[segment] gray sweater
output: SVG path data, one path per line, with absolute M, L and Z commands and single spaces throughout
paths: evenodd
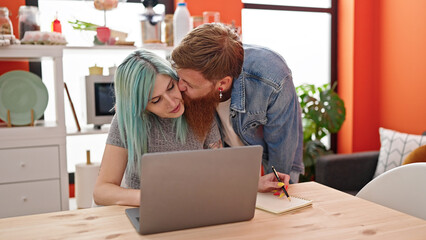
M 210 144 L 218 142 L 220 139 L 220 134 L 216 122 L 214 121 L 210 130 L 204 142 L 200 142 L 193 132 L 189 129 L 185 143 L 184 145 L 178 140 L 176 138 L 176 132 L 173 126 L 173 119 L 163 119 L 159 118 L 160 127 L 153 123 L 148 136 L 148 152 L 165 152 L 172 151 L 193 150 L 206 149 Z M 114 116 L 111 124 L 106 143 L 112 145 L 124 148 L 127 148 L 121 139 L 116 116 Z M 133 172 L 129 172 L 126 168 L 125 179 L 126 188 L 140 189 L 140 179 L 137 173 Z

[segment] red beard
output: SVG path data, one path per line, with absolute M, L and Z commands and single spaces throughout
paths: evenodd
M 189 126 L 195 134 L 199 139 L 200 141 L 204 141 L 208 133 L 210 132 L 212 123 L 213 123 L 215 114 L 216 108 L 220 102 L 219 93 L 213 91 L 205 96 L 201 98 L 191 99 L 183 93 L 182 94 L 184 101 L 185 110 L 184 115 L 187 122 Z

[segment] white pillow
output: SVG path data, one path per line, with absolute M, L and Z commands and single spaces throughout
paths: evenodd
M 378 162 L 374 176 L 375 177 L 393 168 L 397 167 L 401 165 L 405 157 L 412 151 L 417 148 L 421 146 L 426 145 L 426 136 L 419 135 L 415 135 L 403 133 L 383 128 L 379 128 L 380 139 L 381 145 Z

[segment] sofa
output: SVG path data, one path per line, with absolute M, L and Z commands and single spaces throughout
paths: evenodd
M 364 152 L 345 154 L 333 154 L 321 156 L 317 160 L 315 174 L 316 174 L 315 181 L 317 182 L 344 192 L 354 195 L 371 180 L 372 180 L 375 172 L 379 156 L 379 151 L 367 151 L 369 152 Z
M 354 195 L 363 188 L 366 184 L 372 180 L 376 172 L 376 168 L 378 164 L 380 151 L 364 151 L 366 152 L 361 152 L 345 154 L 333 154 L 321 156 L 317 159 L 315 173 L 315 181 L 325 185 L 342 191 Z M 386 145 L 386 141 L 381 143 L 387 151 L 381 153 L 385 155 L 396 150 L 390 150 L 390 147 L 394 147 L 399 144 L 397 142 L 409 141 L 423 146 L 411 151 L 405 144 L 404 147 L 404 151 L 401 151 L 401 159 L 404 158 L 403 164 L 419 161 L 426 161 L 425 150 L 426 131 L 421 135 L 412 135 L 400 133 L 391 130 L 381 129 L 380 130 L 382 142 L 386 133 L 394 138 L 398 135 L 402 140 L 395 141 L 395 144 Z M 405 157 L 408 153 L 410 156 Z M 415 158 L 419 159 L 421 160 L 415 160 Z

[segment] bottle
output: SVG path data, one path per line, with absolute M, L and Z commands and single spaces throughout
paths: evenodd
M 9 11 L 7 7 L 0 7 L 0 34 L 5 35 L 9 35 L 13 34 L 13 30 L 11 21 L 9 17 Z
M 52 23 L 51 26 L 51 30 L 52 32 L 56 32 L 60 33 L 62 32 L 61 29 L 61 23 L 58 19 L 58 13 L 56 13 L 55 19 Z
M 38 8 L 34 6 L 20 6 L 19 11 L 19 38 L 21 39 L 23 38 L 26 31 L 40 31 L 39 14 Z
M 174 14 L 173 21 L 174 47 L 178 46 L 187 33 L 192 29 L 191 17 L 185 2 L 180 2 L 182 3 L 178 3 L 178 5 Z

